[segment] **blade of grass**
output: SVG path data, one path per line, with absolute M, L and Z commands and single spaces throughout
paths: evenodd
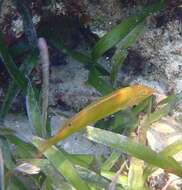
M 92 67 L 91 71 L 90 69 L 89 77 L 87 83 L 91 85 L 102 94 L 105 95 L 112 92 L 114 90 L 112 86 L 107 83 L 102 77 L 101 73 L 94 67 Z
M 125 50 L 123 50 L 117 49 L 117 50 L 113 56 L 112 59 L 112 63 L 111 78 L 111 82 L 114 83 L 117 77 L 117 75 L 123 64 L 125 59 L 126 59 L 126 58 L 128 54 L 129 53 Z
M 0 147 L 2 151 L 5 162 L 4 164 L 7 169 L 11 171 L 12 170 L 15 168 L 15 163 L 14 163 L 10 148 L 8 143 L 5 138 L 0 138 Z
M 12 2 L 14 2 L 16 7 L 21 15 L 21 16 L 23 20 L 23 28 L 26 36 L 29 43 L 29 44 L 33 49 L 37 47 L 37 40 L 38 42 L 35 26 L 34 28 L 34 24 L 32 18 L 31 11 L 29 9 L 25 0 L 15 0 Z
M 66 184 L 64 177 L 58 172 L 55 169 L 47 159 L 27 159 L 22 161 L 24 162 L 22 163 L 29 163 L 39 168 L 40 168 L 40 169 L 52 182 L 56 187 L 59 183 L 61 188 L 62 187 L 63 190 L 64 184 Z M 65 186 L 65 190 L 69 189 L 70 190 L 70 188 L 66 188 Z
M 167 115 L 171 110 L 171 106 L 168 104 L 161 107 L 161 108 L 150 114 L 149 119 L 149 123 L 151 124 L 158 121 L 163 117 Z
M 134 16 L 132 16 L 127 19 L 126 19 L 123 21 L 98 41 L 92 51 L 92 56 L 94 60 L 96 60 L 101 56 L 108 50 L 114 46 L 132 30 L 140 23 L 143 22 L 146 17 L 157 11 L 158 11 L 164 7 L 165 3 L 166 2 L 160 1 L 156 3 L 151 5 L 150 5 L 142 10 L 140 13 Z
M 20 71 L 14 62 L 4 42 L 3 35 L 1 31 L 0 33 L 0 53 L 6 68 L 7 69 L 9 73 L 12 78 L 21 89 L 25 92 L 26 92 L 27 80 L 24 75 Z
M 98 63 L 94 62 L 91 57 L 90 55 L 83 54 L 83 53 L 76 51 L 66 47 L 62 41 L 61 39 L 57 38 L 56 39 L 51 37 L 50 41 L 54 44 L 55 47 L 63 51 L 63 52 L 79 62 L 86 65 L 89 69 L 89 71 L 92 67 L 94 65 L 98 71 L 102 73 L 104 75 L 109 75 L 109 72 L 103 67 Z
M 93 62 L 90 56 L 77 51 L 75 51 L 71 49 L 66 47 L 61 39 L 59 38 L 52 37 L 51 39 L 50 37 L 50 41 L 54 44 L 54 46 L 57 48 L 63 51 L 63 53 L 67 54 L 76 60 L 78 60 L 80 62 L 85 64 L 86 63 L 93 63 Z
M 101 188 L 107 189 L 108 185 L 109 187 L 110 181 L 111 180 L 108 180 L 102 176 L 101 176 L 94 172 L 88 169 L 86 169 L 82 167 L 76 167 L 79 174 L 86 182 L 87 180 L 87 183 L 92 184 L 94 184 Z M 116 190 L 121 190 L 123 189 L 122 186 L 118 185 L 116 185 Z
M 113 123 L 110 128 L 113 132 L 129 134 L 131 130 L 134 130 L 138 125 L 138 117 L 136 115 L 135 116 L 131 110 L 126 110 L 115 114 L 115 117 Z
M 125 136 L 114 133 L 107 131 L 91 127 L 87 127 L 86 131 L 87 133 L 87 138 L 95 142 L 103 144 L 110 147 L 118 149 L 132 155 L 133 156 L 139 159 L 141 159 L 151 164 L 167 170 L 181 177 L 182 175 L 182 168 L 178 162 L 171 158 L 163 156 L 157 153 L 148 147 L 145 146 L 141 144 L 135 143 L 132 140 Z
M 94 161 L 95 160 L 95 156 L 90 154 L 91 155 L 87 154 L 89 155 L 85 154 L 68 154 L 70 155 L 70 159 L 73 158 L 77 158 L 82 161 L 83 164 L 83 162 L 87 164 L 87 166 L 91 165 Z
M 139 190 L 144 189 L 144 184 L 145 182 L 143 177 L 144 161 L 142 160 L 140 160 L 136 158 L 132 157 L 130 161 L 130 164 L 128 176 L 128 186 L 130 190 Z
M 24 190 L 29 190 L 29 188 L 25 184 L 20 178 L 16 176 L 12 176 L 9 182 L 8 187 L 7 189 L 10 190 L 21 190 L 19 189 Z
M 126 58 L 128 54 L 127 49 L 131 47 L 136 42 L 139 37 L 143 33 L 145 24 L 143 21 L 142 23 L 140 23 L 129 32 L 127 36 L 125 36 L 117 46 L 116 52 L 114 54 L 112 58 L 112 64 L 111 79 L 112 83 L 114 83 L 117 76 L 117 74 L 121 68 L 123 64 L 123 63 Z
M 107 188 L 110 182 L 110 181 L 96 173 L 95 172 L 85 168 L 84 167 L 76 166 L 76 170 L 82 179 L 86 181 L 89 184 L 94 184 L 101 188 L 101 187 L 105 189 Z M 44 159 L 33 159 L 31 160 L 27 160 L 27 162 L 30 162 L 32 164 L 36 165 L 36 166 L 41 168 L 42 171 L 52 179 L 55 176 L 55 174 L 58 179 L 52 180 L 55 181 L 61 181 L 60 184 L 61 184 L 63 180 L 62 175 L 61 177 L 56 174 L 53 173 L 56 173 L 52 171 L 55 171 L 53 167 L 49 162 L 48 160 Z M 120 186 L 117 186 L 117 189 L 119 190 L 120 188 Z
M 124 50 L 124 49 L 126 50 L 132 46 L 132 45 L 136 43 L 139 37 L 143 34 L 146 22 L 145 24 L 145 20 L 141 22 L 134 27 L 122 40 L 118 43 L 116 47 L 117 47 L 118 51 L 120 50 Z M 117 54 L 117 51 L 116 52 Z
M 165 99 L 161 100 L 158 104 L 158 106 L 165 104 L 169 104 L 169 103 L 173 105 L 174 104 L 179 100 L 180 100 L 180 94 L 174 94 L 167 96 Z
M 121 152 L 115 151 L 113 151 L 106 161 L 102 164 L 101 169 L 101 171 L 108 171 L 112 169 L 112 168 L 118 160 L 120 158 L 121 154 Z
M 40 111 L 38 103 L 36 99 L 35 94 L 33 88 L 30 83 L 27 91 L 26 104 L 27 111 L 29 122 L 31 126 L 32 129 L 35 130 L 36 134 L 41 137 L 42 136 L 43 136 L 45 131 L 43 130 L 45 130 L 43 126 L 41 111 Z
M 48 182 L 52 184 L 50 185 L 55 189 L 73 190 L 75 190 L 75 188 L 74 188 L 68 183 L 66 183 L 64 177 L 58 173 L 55 169 L 50 163 L 47 159 L 27 159 L 22 161 L 24 162 L 23 163 L 27 164 L 26 163 L 30 164 L 29 163 L 38 168 L 40 168 L 41 171 L 46 175 L 48 180 L 50 181 Z M 24 170 L 24 173 L 26 173 L 26 170 Z
M 7 129 L 4 125 L 4 128 L 0 128 L 1 129 L 0 132 L 0 136 L 2 136 L 7 139 L 11 143 L 16 145 L 16 152 L 13 152 L 18 155 L 20 156 L 18 157 L 25 158 L 31 158 L 36 156 L 35 150 L 34 146 L 24 141 L 24 139 L 22 139 L 19 135 L 19 134 L 12 130 L 8 128 Z M 28 140 L 29 138 L 28 136 L 31 134 L 27 134 L 27 138 Z
M 46 190 L 60 190 L 58 189 L 63 190 L 77 190 L 74 188 L 69 184 L 63 181 L 60 181 L 56 183 L 51 179 L 49 178 L 51 177 L 47 177 L 46 180 L 45 180 L 43 185 L 42 188 Z
M 75 165 L 77 165 L 87 168 L 92 164 L 94 160 L 94 156 L 92 155 L 87 155 L 75 154 L 71 154 L 67 153 L 64 149 L 60 148 L 59 150 L 65 155 L 66 159 L 67 159 Z
M 47 177 L 44 181 L 42 187 L 42 189 L 49 190 L 54 190 L 53 185 L 52 187 L 53 183 L 52 185 L 52 180 L 51 179 Z
M 94 160 L 94 156 L 92 155 L 85 155 L 75 154 L 71 154 L 67 153 L 64 149 L 59 149 L 63 152 L 61 153 L 64 153 L 67 159 L 71 161 L 70 162 L 74 163 L 75 165 L 79 165 L 87 168 L 88 167 L 92 164 Z
M 122 175 L 121 174 L 118 178 L 117 183 L 121 185 L 123 185 L 121 186 L 125 189 L 129 189 L 127 188 L 128 186 L 128 176 Z M 110 180 L 114 179 L 112 178 L 117 174 L 115 172 L 107 171 L 101 171 L 101 175 L 106 178 Z
M 160 102 L 158 104 L 156 109 L 157 110 L 152 113 L 150 113 L 148 117 L 148 121 L 150 125 L 155 122 L 159 120 L 163 117 L 167 115 L 172 109 L 175 104 L 178 100 L 179 99 L 178 95 L 172 94 L 174 95 L 169 96 Z M 177 151 L 181 149 L 181 147 L 180 143 L 176 142 L 176 145 L 174 142 L 174 145 L 172 144 L 168 147 L 159 153 L 160 154 L 167 157 L 172 157 L 173 155 L 173 154 L 177 153 Z M 145 168 L 144 173 L 144 178 L 146 181 L 151 174 L 156 168 L 155 166 L 149 165 Z
M 134 190 L 146 189 L 145 184 L 145 178 L 143 174 L 144 174 L 144 169 L 145 165 L 144 161 L 134 157 L 133 156 L 130 160 L 130 165 L 128 177 L 128 183 L 129 189 Z M 140 121 L 140 124 L 138 128 L 138 135 L 132 137 L 135 142 L 138 142 L 145 145 L 147 141 L 146 136 L 147 131 L 150 126 L 149 119 L 149 117 L 151 113 L 152 107 L 153 97 L 151 96 L 148 101 L 148 107 L 146 116 Z
M 149 97 L 147 98 L 139 104 L 132 109 L 132 112 L 134 116 L 138 116 L 139 113 L 140 115 L 140 113 L 145 111 L 149 104 L 150 98 L 152 97 Z
M 160 154 L 166 157 L 171 157 L 178 153 L 178 152 L 182 151 L 182 140 L 178 140 L 173 143 L 169 145 L 163 150 L 158 154 Z M 157 169 L 155 166 L 149 165 L 145 168 L 144 173 L 144 177 L 146 181 L 148 178 L 152 173 L 153 172 Z
M 36 155 L 34 147 L 30 144 L 25 142 L 21 139 L 15 136 L 7 136 L 8 139 L 11 143 L 16 145 L 16 153 L 19 157 L 24 159 L 27 158 L 35 157 Z
M 13 101 L 15 98 L 20 92 L 19 86 L 17 85 L 15 81 L 12 81 L 9 86 L 4 100 L 0 110 L 0 119 L 2 119 L 3 120 L 5 116 L 8 112 L 13 102 Z M 37 56 L 33 55 L 34 56 L 27 57 L 24 62 L 20 67 L 20 69 L 25 75 L 29 75 L 35 66 L 37 62 Z
M 0 148 L 0 188 L 1 190 L 5 190 L 4 175 L 4 162 L 3 153 L 1 147 Z
M 163 117 L 170 113 L 170 112 L 173 108 L 178 99 L 178 96 L 176 95 L 172 95 L 168 97 L 161 101 L 157 106 L 155 111 L 149 115 L 148 121 L 150 124 L 150 125 L 155 122 L 159 120 Z
M 44 154 L 51 163 L 65 178 L 71 185 L 77 189 L 82 190 L 89 190 L 89 188 L 87 184 L 81 179 L 76 170 L 72 164 L 61 151 L 58 151 L 58 149 L 54 147 L 52 147 L 45 151 Z M 39 138 L 35 137 L 33 140 L 33 144 L 39 149 L 41 148 L 42 140 Z
M 180 151 L 182 150 L 182 140 L 178 140 L 173 143 L 169 145 L 163 150 L 159 153 L 165 156 L 172 156 L 176 154 Z
M 3 120 L 6 115 L 8 112 L 13 102 L 13 101 L 17 96 L 20 92 L 20 90 L 16 83 L 13 80 L 10 84 L 10 86 L 9 86 L 4 100 L 1 106 L 0 115 L 0 120 Z

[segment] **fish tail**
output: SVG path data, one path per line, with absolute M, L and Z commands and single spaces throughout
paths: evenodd
M 56 135 L 46 140 L 41 144 L 40 149 L 39 150 L 41 154 L 42 152 L 42 154 L 53 145 L 58 143 L 60 141 L 60 137 Z

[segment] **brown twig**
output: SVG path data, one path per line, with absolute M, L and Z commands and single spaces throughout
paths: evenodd
M 126 162 L 124 162 L 121 166 L 119 170 L 118 170 L 116 174 L 113 178 L 112 181 L 109 186 L 108 190 L 115 190 L 116 189 L 116 185 L 119 177 L 124 168 L 126 164 Z
M 42 65 L 42 98 L 42 109 L 43 127 L 43 136 L 46 137 L 46 133 L 47 117 L 48 102 L 49 92 L 49 63 L 50 65 L 49 56 L 48 47 L 45 39 L 43 38 L 39 38 L 38 42 L 38 46 L 40 53 L 40 61 Z

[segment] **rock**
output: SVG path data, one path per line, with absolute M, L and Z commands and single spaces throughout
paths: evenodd
M 139 49 L 142 56 L 143 56 L 146 61 L 147 66 L 148 67 L 144 68 L 143 74 L 152 76 L 152 78 L 160 83 L 164 83 L 167 87 L 174 86 L 175 90 L 176 91 L 181 91 L 182 89 L 180 84 L 182 75 L 182 33 L 181 35 L 182 30 L 179 20 L 175 20 L 170 22 L 165 26 L 161 28 L 150 28 L 146 31 L 144 35 L 139 41 L 135 47 L 139 52 Z M 153 67 L 152 72 L 148 73 L 149 69 L 152 65 Z
M 63 109 L 67 106 L 76 111 L 77 111 L 84 107 L 98 98 L 100 95 L 94 88 L 88 85 L 86 85 L 86 82 L 88 78 L 88 70 L 85 69 L 83 65 L 74 60 L 68 57 L 67 62 L 69 62 L 65 65 L 57 66 L 51 68 L 51 72 L 50 79 L 51 83 L 50 88 L 50 105 L 58 105 L 62 103 L 67 104 L 62 106 L 62 110 Z

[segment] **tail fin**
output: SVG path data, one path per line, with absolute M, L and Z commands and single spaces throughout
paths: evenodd
M 58 136 L 56 136 L 56 135 L 52 137 L 47 140 L 46 140 L 43 142 L 42 143 L 39 148 L 39 151 L 37 155 L 38 158 L 42 157 L 45 151 L 46 151 L 53 145 L 60 141 L 60 137 L 59 139 Z

